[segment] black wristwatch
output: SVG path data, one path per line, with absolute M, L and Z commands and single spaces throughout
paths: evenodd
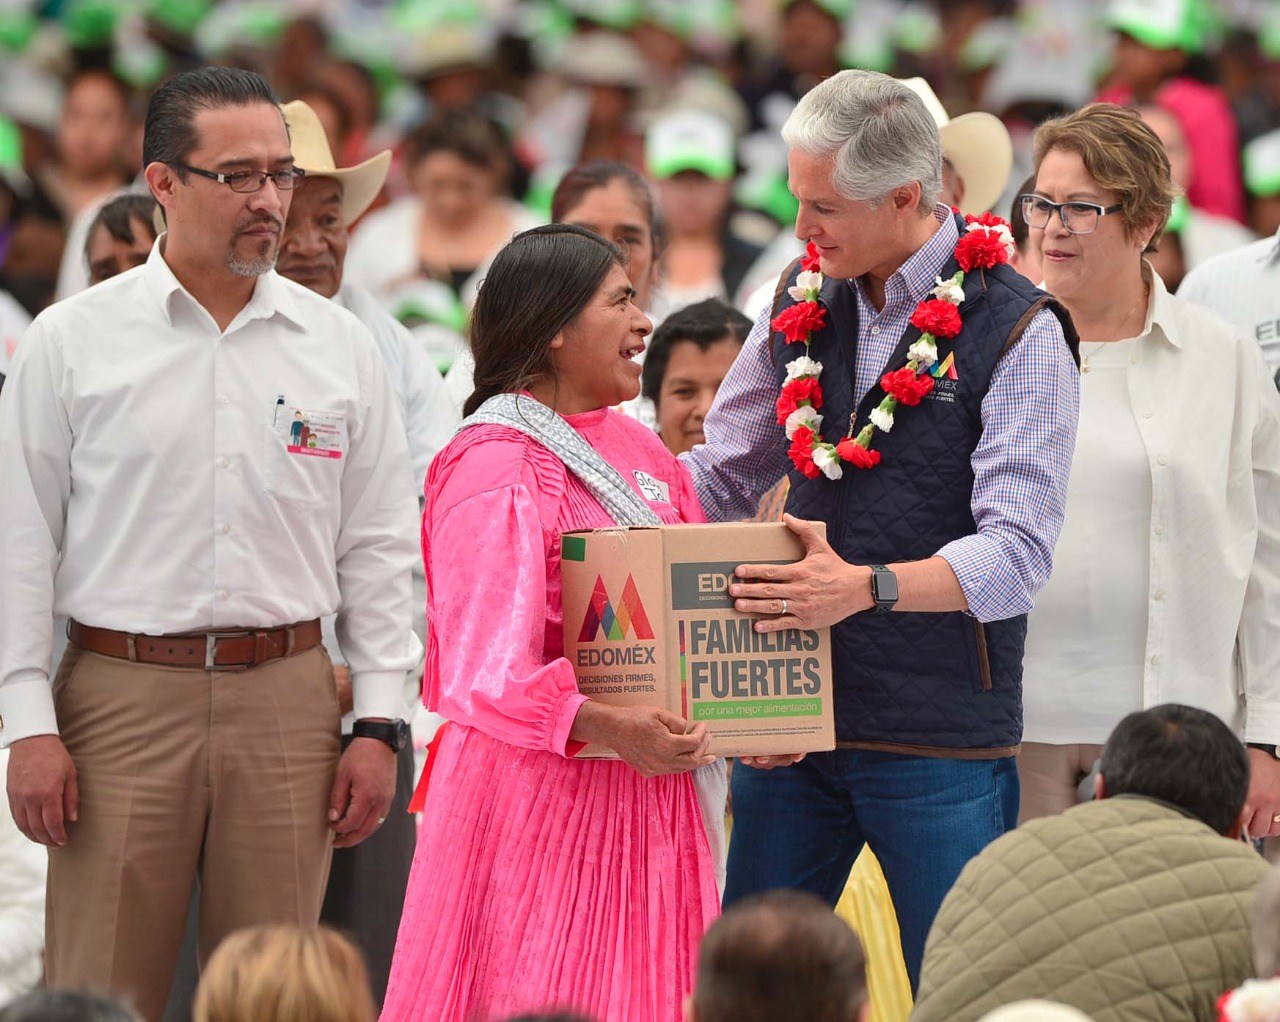
M 358 720 L 353 724 L 352 737 L 377 739 L 389 745 L 393 752 L 398 753 L 409 745 L 411 734 L 409 725 L 402 719 L 387 721 Z
M 895 572 L 882 565 L 872 565 L 871 588 L 876 613 L 886 613 L 892 611 L 899 598 L 899 590 Z

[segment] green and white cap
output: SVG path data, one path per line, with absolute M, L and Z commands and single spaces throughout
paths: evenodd
M 646 166 L 649 174 L 656 180 L 663 180 L 683 171 L 698 171 L 715 180 L 730 180 L 736 172 L 734 135 L 728 123 L 715 115 L 701 110 L 687 109 L 672 112 L 655 120 L 646 133 Z
M 1269 12 L 1265 15 L 1259 31 L 1258 40 L 1259 48 L 1265 57 L 1274 61 L 1280 61 L 1280 4 L 1272 7 Z
M 1245 185 L 1250 194 L 1259 197 L 1271 197 L 1280 195 L 1280 129 L 1276 129 L 1253 140 L 1246 145 L 1242 152 Z
M 1105 15 L 1106 26 L 1130 36 L 1145 45 L 1158 50 L 1181 50 L 1188 53 L 1198 53 L 1204 46 L 1205 20 L 1196 0 L 1111 0 Z
M 30 183 L 23 166 L 23 148 L 21 130 L 14 121 L 0 115 L 0 177 L 15 193 L 22 194 L 26 193 Z
M 856 0 L 808 0 L 813 4 L 839 20 L 843 21 L 851 16 L 854 12 Z M 802 0 L 785 0 L 784 9 L 793 6 Z
M 630 30 L 640 18 L 643 9 L 640 0 L 562 0 L 563 7 L 574 17 L 608 28 L 620 31 Z

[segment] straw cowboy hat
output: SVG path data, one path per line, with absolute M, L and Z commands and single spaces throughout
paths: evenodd
M 386 181 L 391 161 L 391 152 L 386 149 L 353 168 L 337 168 L 321 122 L 315 112 L 304 101 L 295 101 L 283 105 L 281 109 L 290 133 L 292 150 L 297 166 L 311 177 L 334 178 L 343 184 L 341 214 L 345 225 L 349 226 L 370 207 Z
M 923 78 L 916 77 L 900 81 L 919 96 L 939 128 L 943 153 L 964 183 L 964 195 L 960 205 L 962 212 L 978 214 L 988 211 L 1004 193 L 1013 162 L 1013 151 L 1010 137 L 1003 123 L 994 115 L 984 112 L 973 112 L 951 119 L 930 86 Z

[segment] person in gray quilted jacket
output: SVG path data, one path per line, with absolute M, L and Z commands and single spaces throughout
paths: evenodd
M 1056 816 L 1034 820 L 994 842 L 968 864 L 944 902 L 929 935 L 913 1022 L 972 1022 L 999 1005 L 1027 998 L 1045 998 L 1075 1007 L 1100 1022 L 1216 1022 L 1215 999 L 1253 974 L 1249 911 L 1268 864 L 1239 838 L 1250 765 L 1240 741 L 1217 716 L 1189 707 L 1169 703 L 1125 716 L 1105 744 L 1094 800 Z

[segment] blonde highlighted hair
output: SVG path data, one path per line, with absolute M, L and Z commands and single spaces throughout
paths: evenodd
M 1122 206 L 1120 215 L 1130 238 L 1137 238 L 1146 227 L 1155 226 L 1147 251 L 1153 250 L 1168 221 L 1178 190 L 1172 181 L 1169 159 L 1160 139 L 1135 110 L 1108 103 L 1093 103 L 1069 114 L 1046 121 L 1035 131 L 1034 142 L 1036 171 L 1049 151 L 1058 150 L 1078 154 L 1087 171 L 1100 187 L 1116 193 Z
M 289 926 L 260 926 L 237 931 L 221 942 L 201 976 L 194 1003 L 194 1022 L 375 1022 L 376 1014 L 362 955 L 350 941 L 332 929 L 305 930 Z

